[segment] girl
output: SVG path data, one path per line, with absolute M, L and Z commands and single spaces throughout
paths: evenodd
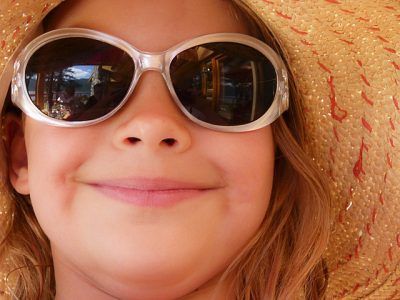
M 208 0 L 202 1 L 141 1 L 69 0 L 57 7 L 42 23 L 43 29 L 18 58 L 11 88 L 13 101 L 23 111 L 22 115 L 6 100 L 3 122 L 4 146 L 8 163 L 3 172 L 9 176 L 2 195 L 7 211 L 2 214 L 3 230 L 1 252 L 6 272 L 7 295 L 16 299 L 260 299 L 292 299 L 301 295 L 309 299 L 321 299 L 327 282 L 321 253 L 326 246 L 329 223 L 329 198 L 322 175 L 302 149 L 305 141 L 301 99 L 278 42 L 256 15 L 241 1 Z M 281 115 L 287 107 L 287 88 L 290 96 L 288 111 Z M 72 89 L 67 102 L 61 96 Z M 274 47 L 274 52 L 260 40 Z M 159 54 L 166 50 L 165 59 Z

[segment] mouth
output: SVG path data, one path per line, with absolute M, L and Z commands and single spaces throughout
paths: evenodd
M 220 186 L 211 184 L 205 184 L 164 179 L 162 178 L 151 179 L 141 178 L 134 178 L 132 179 L 126 179 L 99 181 L 89 183 L 90 186 L 100 193 L 112 199 L 137 206 L 146 207 L 171 207 L 181 202 L 197 198 L 209 192 L 220 188 Z

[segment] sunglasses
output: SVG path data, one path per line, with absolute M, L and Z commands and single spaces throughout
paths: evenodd
M 12 85 L 12 101 L 28 116 L 47 125 L 66 127 L 79 127 L 91 125 L 108 119 L 123 107 L 133 93 L 142 73 L 148 70 L 159 71 L 163 76 L 172 98 L 184 115 L 197 124 L 210 129 L 227 132 L 241 132 L 253 130 L 269 125 L 281 115 L 288 107 L 288 84 L 287 71 L 282 60 L 269 46 L 257 39 L 246 35 L 233 33 L 218 33 L 197 37 L 183 42 L 163 52 L 152 53 L 140 51 L 128 43 L 116 37 L 97 31 L 79 28 L 53 30 L 40 36 L 27 45 L 15 61 Z M 155 96 L 154 105 L 157 105 L 157 90 Z

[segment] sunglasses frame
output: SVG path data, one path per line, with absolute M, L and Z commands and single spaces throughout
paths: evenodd
M 183 114 L 195 123 L 203 127 L 214 130 L 226 132 L 242 132 L 254 130 L 267 126 L 277 119 L 289 107 L 289 94 L 287 70 L 282 60 L 274 50 L 260 40 L 247 35 L 235 33 L 217 33 L 200 36 L 182 42 L 163 52 L 147 52 L 141 51 L 122 39 L 99 31 L 81 28 L 66 28 L 51 31 L 37 37 L 24 48 L 14 63 L 14 73 L 12 81 L 12 102 L 31 118 L 48 125 L 62 127 L 81 127 L 96 124 L 109 118 L 122 108 L 131 96 L 137 83 L 144 72 L 150 70 L 157 71 L 161 73 L 171 94 L 172 98 Z M 86 121 L 71 121 L 55 119 L 44 114 L 30 99 L 25 82 L 25 73 L 26 67 L 31 57 L 39 48 L 52 41 L 72 37 L 89 38 L 103 42 L 121 49 L 131 56 L 135 65 L 135 73 L 128 91 L 121 103 L 108 113 L 100 118 Z M 211 124 L 198 119 L 188 112 L 176 95 L 170 76 L 170 65 L 173 59 L 180 53 L 195 46 L 214 42 L 233 42 L 251 47 L 265 55 L 275 68 L 277 82 L 276 87 L 275 97 L 270 107 L 265 114 L 253 122 L 241 125 L 227 126 Z

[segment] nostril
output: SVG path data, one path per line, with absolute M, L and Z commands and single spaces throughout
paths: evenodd
M 141 141 L 139 138 L 135 137 L 128 137 L 127 140 L 128 143 L 132 144 L 136 144 L 137 142 Z
M 173 138 L 165 138 L 167 139 L 163 139 L 162 142 L 169 146 L 172 146 L 176 144 L 178 142 Z

